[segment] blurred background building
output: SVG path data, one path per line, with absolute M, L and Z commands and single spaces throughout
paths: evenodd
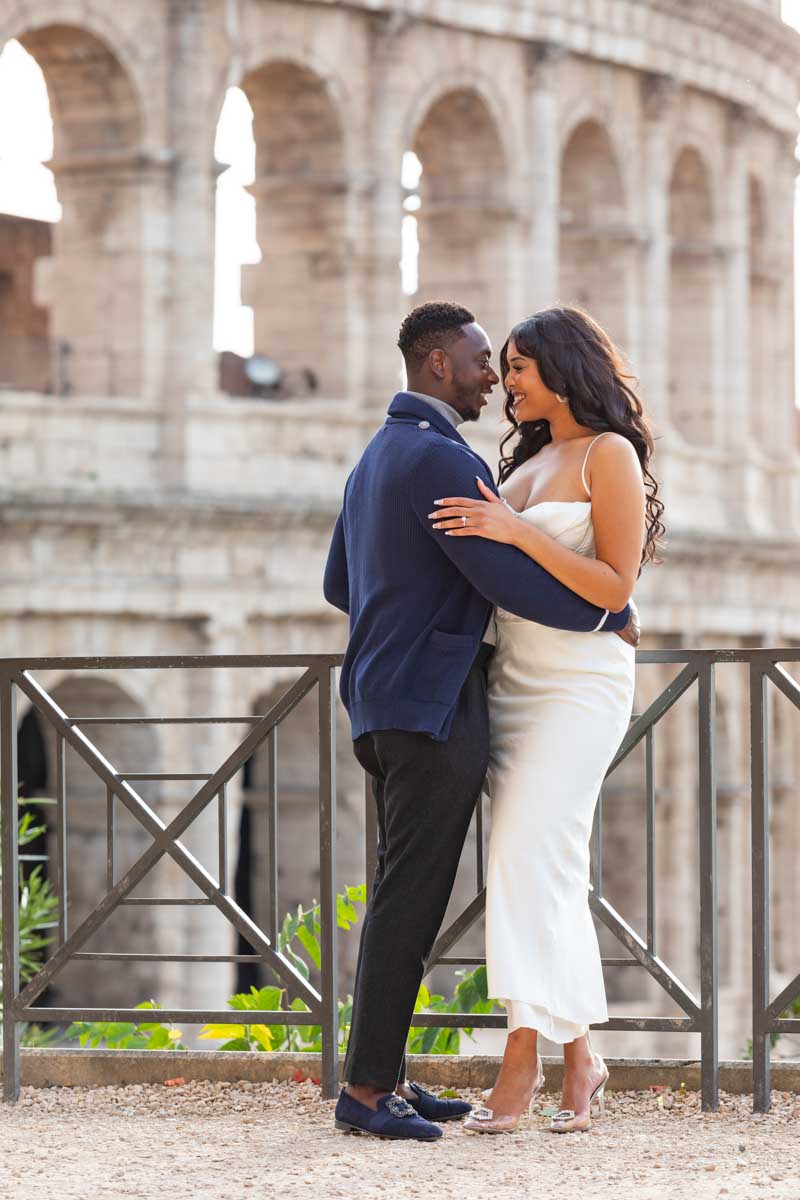
M 347 628 L 321 598 L 321 571 L 344 480 L 401 381 L 395 334 L 405 311 L 427 298 L 453 298 L 472 307 L 499 347 L 514 321 L 557 300 L 588 308 L 627 353 L 659 437 L 657 462 L 670 530 L 665 566 L 647 571 L 637 591 L 648 647 L 791 645 L 800 643 L 800 487 L 794 371 L 794 207 L 800 38 L 782 21 L 779 0 L 480 0 L 464 5 L 406 0 L 141 0 L 114 6 L 95 0 L 0 1 L 0 448 L 3 507 L 0 648 L 5 655 L 281 653 L 340 650 Z M 749 1003 L 747 679 L 734 667 L 719 672 L 719 835 L 723 1056 L 743 1049 Z M 690 696 L 665 720 L 656 739 L 659 955 L 691 986 L 697 981 L 696 715 Z M 258 714 L 290 676 L 152 671 L 42 677 L 69 715 Z M 306 703 L 281 733 L 281 907 L 309 900 L 317 888 L 315 710 Z M 800 953 L 800 760 L 782 697 L 774 706 L 774 964 L 780 981 Z M 237 982 L 225 967 L 142 964 L 71 969 L 57 985 L 61 1001 L 220 1004 Z M 610 780 L 605 796 L 606 893 L 628 921 L 641 929 L 644 900 L 643 764 L 636 756 Z M 93 738 L 119 770 L 211 771 L 231 746 L 231 729 L 197 740 L 183 726 L 97 726 Z M 189 904 L 119 912 L 90 948 L 178 951 L 231 940 L 218 915 Z M 67 763 L 75 920 L 103 894 L 105 790 L 72 756 Z M 258 754 L 230 795 L 231 863 L 242 903 L 262 911 L 265 760 Z M 340 717 L 339 879 L 363 879 L 363 785 Z M 53 789 L 53 739 L 36 715 L 21 711 L 20 768 L 28 795 Z M 670 1012 L 641 971 L 610 971 L 607 984 L 615 1012 Z M 608 1034 L 609 1051 L 688 1052 L 673 1036 Z M 502 427 L 499 397 L 469 438 L 493 464 Z M 172 816 L 192 794 L 180 782 L 142 785 L 160 815 Z M 190 899 L 189 884 L 165 861 L 142 893 Z M 120 816 L 121 868 L 147 845 L 147 836 Z M 639 711 L 676 672 L 641 668 Z M 185 841 L 213 863 L 216 831 L 211 815 Z M 52 114 L 52 145 L 39 152 L 31 131 L 36 103 Z M 475 887 L 466 861 L 453 912 Z

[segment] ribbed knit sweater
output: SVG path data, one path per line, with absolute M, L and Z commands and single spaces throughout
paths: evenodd
M 340 678 L 340 693 L 351 720 L 353 739 L 372 729 L 393 729 L 423 732 L 438 740 L 447 740 L 459 693 L 483 636 L 494 605 L 540 624 L 575 631 L 619 631 L 626 625 L 629 611 L 608 615 L 562 585 L 514 546 L 481 538 L 449 538 L 433 528 L 427 514 L 435 510 L 435 500 L 448 496 L 480 497 L 476 475 L 496 491 L 489 467 L 443 416 L 417 397 L 401 392 L 392 401 L 386 421 L 367 446 L 346 483 L 343 507 L 334 529 L 324 576 L 325 599 L 350 616 L 350 634 Z

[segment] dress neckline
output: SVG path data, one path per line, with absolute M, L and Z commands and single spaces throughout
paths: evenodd
M 524 509 L 519 511 L 518 515 L 522 515 L 527 512 L 539 507 L 556 505 L 569 506 L 578 505 L 591 507 L 591 500 L 581 501 L 566 501 L 550 500 L 548 501 L 540 501 L 528 506 Z

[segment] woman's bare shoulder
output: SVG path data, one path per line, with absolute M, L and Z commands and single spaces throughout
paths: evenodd
M 635 465 L 637 470 L 641 470 L 637 453 L 631 441 L 623 435 L 610 431 L 595 439 L 591 446 L 591 453 L 588 460 L 589 467 L 593 465 L 608 469 L 615 469 L 625 464 Z

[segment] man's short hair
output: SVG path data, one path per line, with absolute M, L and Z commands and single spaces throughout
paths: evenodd
M 418 306 L 409 313 L 403 322 L 399 332 L 398 345 L 408 366 L 417 367 L 421 365 L 432 350 L 438 348 L 446 348 L 463 336 L 463 327 L 475 322 L 475 315 L 465 307 L 448 302 L 430 302 Z

